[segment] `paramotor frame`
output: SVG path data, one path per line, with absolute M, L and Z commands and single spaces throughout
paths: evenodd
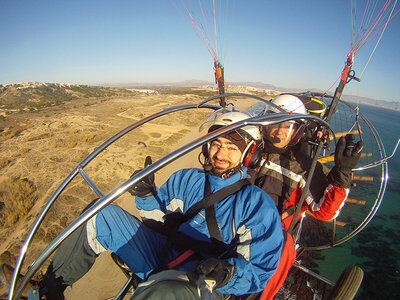
M 208 98 L 197 104 L 182 105 L 165 109 L 158 113 L 149 116 L 139 121 L 132 124 L 110 138 L 98 147 L 74 168 L 49 199 L 36 219 L 21 249 L 10 285 L 9 295 L 9 299 L 18 299 L 28 282 L 42 265 L 65 239 L 81 225 L 145 177 L 159 170 L 165 166 L 171 163 L 180 157 L 217 137 L 235 129 L 248 125 L 261 126 L 265 126 L 295 119 L 307 119 L 319 122 L 327 128 L 330 128 L 329 124 L 317 117 L 309 115 L 292 115 L 290 116 L 286 113 L 279 113 L 274 116 L 260 115 L 226 126 L 222 129 L 215 132 L 209 133 L 178 149 L 165 156 L 139 172 L 127 180 L 109 193 L 104 195 L 96 185 L 83 170 L 92 160 L 110 145 L 134 129 L 150 121 L 171 113 L 186 110 L 204 108 L 214 110 L 220 109 L 222 106 L 211 105 L 207 102 L 224 97 L 249 97 L 274 106 L 278 109 L 283 110 L 278 107 L 259 97 L 252 95 L 237 93 L 218 95 Z M 32 241 L 34 236 L 47 213 L 57 199 L 79 172 L 85 181 L 100 198 L 96 202 L 96 203 L 84 212 L 65 229 L 48 246 L 30 266 L 15 293 L 16 281 L 27 252 L 28 248 Z
M 221 130 L 217 132 L 207 134 L 180 148 L 172 152 L 136 174 L 123 183 L 105 196 L 96 185 L 87 175 L 83 169 L 101 152 L 114 142 L 134 129 L 144 124 L 161 116 L 184 110 L 204 108 L 214 110 L 221 108 L 221 106 L 207 104 L 211 101 L 223 97 L 231 97 L 235 96 L 244 97 L 249 97 L 270 105 L 273 105 L 265 99 L 251 95 L 236 93 L 231 94 L 217 95 L 209 98 L 197 104 L 182 105 L 165 109 L 158 113 L 152 115 L 132 124 L 113 136 L 97 148 L 87 157 L 73 170 L 56 190 L 42 210 L 35 222 L 21 250 L 20 256 L 18 259 L 10 289 L 9 299 L 17 299 L 28 282 L 33 276 L 45 261 L 56 249 L 62 242 L 67 237 L 82 224 L 133 186 L 145 177 L 159 170 L 165 166 L 171 163 L 181 156 L 195 149 L 217 137 L 224 134 L 229 131 L 248 125 L 265 126 L 295 119 L 306 119 L 317 123 L 333 132 L 332 127 L 320 118 L 312 115 L 289 115 L 286 113 L 279 113 L 272 116 L 262 115 L 258 115 L 243 121 L 225 127 Z M 20 271 L 26 252 L 37 230 L 48 211 L 66 187 L 78 173 L 82 175 L 86 182 L 100 198 L 94 205 L 80 216 L 63 231 L 42 253 L 30 267 L 21 282 L 14 296 L 15 283 L 15 279 Z M 368 220 L 369 223 L 379 206 L 377 204 L 375 210 Z M 336 243 L 326 246 L 330 247 L 338 245 L 340 243 Z M 356 234 L 346 237 L 347 240 Z M 383 144 L 382 146 L 382 152 L 384 156 Z M 365 224 L 357 233 L 367 225 Z M 384 188 L 381 193 L 383 198 Z M 343 238 L 338 242 L 343 243 Z

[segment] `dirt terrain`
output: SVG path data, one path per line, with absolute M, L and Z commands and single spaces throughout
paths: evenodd
M 0 193 L 1 197 L 0 260 L 14 265 L 20 248 L 35 219 L 49 198 L 60 184 L 76 166 L 80 162 L 97 147 L 114 134 L 145 117 L 169 107 L 177 105 L 197 103 L 204 99 L 195 95 L 142 95 L 129 98 L 118 98 L 93 102 L 89 105 L 87 100 L 70 103 L 62 106 L 45 109 L 39 112 L 25 112 L 9 114 L 3 121 L 3 129 L 0 139 Z M 83 169 L 105 195 L 127 179 L 137 169 L 142 167 L 146 156 L 151 155 L 154 161 L 160 159 L 173 150 L 204 134 L 198 131 L 199 126 L 211 112 L 209 109 L 192 109 L 172 113 L 150 122 L 131 132 L 110 146 Z M 23 267 L 23 273 L 50 242 L 79 215 L 82 210 L 96 196 L 79 174 L 65 190 L 50 210 L 29 249 Z M 100 256 L 93 269 L 81 280 L 66 292 L 67 299 L 105 299 L 114 295 L 124 282 L 124 276 L 112 262 L 109 253 Z M 200 166 L 198 162 L 199 149 L 188 154 L 156 173 L 156 184 L 161 185 L 172 172 L 183 167 Z M 129 193 L 124 193 L 116 202 L 134 215 L 138 215 L 133 200 Z M 240 100 L 243 107 L 249 106 L 252 102 Z M 7 291 L 1 288 L 0 293 L 4 298 Z

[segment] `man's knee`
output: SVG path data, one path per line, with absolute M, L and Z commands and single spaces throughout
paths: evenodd
M 147 299 L 151 300 L 160 299 L 185 300 L 200 299 L 196 287 L 191 284 L 187 282 L 170 280 L 166 280 L 164 281 L 160 281 L 149 287 L 139 294 L 132 297 L 131 300 L 142 300 Z

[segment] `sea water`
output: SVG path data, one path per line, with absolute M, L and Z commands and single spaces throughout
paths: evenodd
M 363 269 L 365 273 L 362 288 L 357 295 L 356 299 L 400 299 L 400 248 L 398 244 L 400 240 L 400 148 L 395 155 L 388 161 L 389 179 L 383 201 L 376 215 L 363 231 L 342 246 L 320 251 L 325 259 L 317 262 L 319 266 L 318 271 L 332 281 L 336 281 L 347 265 L 357 265 Z M 391 154 L 400 136 L 400 111 L 359 104 L 360 110 L 369 120 L 377 130 L 383 142 L 387 156 Z

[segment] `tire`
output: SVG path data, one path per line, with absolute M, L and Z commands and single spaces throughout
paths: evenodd
M 362 269 L 356 266 L 348 266 L 343 272 L 340 276 L 329 298 L 331 300 L 336 300 L 340 299 L 345 300 L 350 300 L 354 298 L 360 286 L 363 279 L 364 273 Z

